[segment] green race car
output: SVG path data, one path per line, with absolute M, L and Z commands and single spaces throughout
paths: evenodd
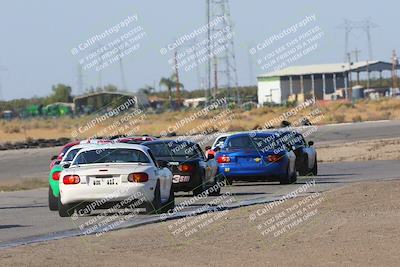
M 63 169 L 63 167 L 59 164 L 55 164 L 57 165 L 54 165 L 50 172 L 48 179 L 49 179 L 48 203 L 49 209 L 52 211 L 57 211 L 58 209 L 59 186 L 59 180 L 60 174 Z
M 48 203 L 50 211 L 58 211 L 58 199 L 60 194 L 59 187 L 59 182 L 60 174 L 66 166 L 72 163 L 74 158 L 81 148 L 95 146 L 99 146 L 95 144 L 85 143 L 86 144 L 81 144 L 70 147 L 63 157 L 61 161 L 53 166 L 50 171 L 48 179 L 49 179 Z

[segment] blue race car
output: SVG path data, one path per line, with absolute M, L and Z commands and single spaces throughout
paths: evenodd
M 259 181 L 278 181 L 282 184 L 289 184 L 297 181 L 297 174 L 295 165 L 296 157 L 293 151 L 290 151 L 284 143 L 279 140 L 279 135 L 272 132 L 266 132 L 264 133 L 244 133 L 234 134 L 228 137 L 221 148 L 215 156 L 218 163 L 218 174 L 224 176 L 230 185 L 234 180 Z

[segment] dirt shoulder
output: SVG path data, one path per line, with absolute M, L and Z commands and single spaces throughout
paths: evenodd
M 365 140 L 350 142 L 343 142 L 334 144 L 330 144 L 317 146 L 318 160 L 321 162 L 331 162 L 354 161 L 383 160 L 400 160 L 400 138 L 392 138 L 390 139 L 385 139 Z
M 215 219 L 209 224 L 204 223 L 207 219 L 199 220 L 204 226 L 197 232 L 187 237 L 183 234 L 173 236 L 171 230 L 178 221 L 172 221 L 130 229 L 107 233 L 99 237 L 94 236 L 73 238 L 30 245 L 0 251 L 0 266 L 46 266 L 50 265 L 63 266 L 71 265 L 82 266 L 118 265 L 123 266 L 199 266 L 203 265 L 214 266 L 288 266 L 398 266 L 400 259 L 398 251 L 400 244 L 400 229 L 398 225 L 400 217 L 400 181 L 358 183 L 320 194 L 315 194 L 315 198 L 302 198 L 292 199 L 270 209 L 263 205 L 242 208 L 223 213 L 215 213 L 211 215 Z M 266 233 L 266 229 L 274 224 L 281 224 L 279 228 L 287 231 L 277 230 Z M 189 219 L 186 224 L 199 219 L 198 215 Z M 298 214 L 299 210 L 303 211 L 300 217 L 293 218 L 292 214 Z M 258 215 L 252 222 L 249 218 L 254 214 Z M 272 218 L 280 218 L 269 225 Z M 301 217 L 303 219 L 297 224 L 293 223 Z

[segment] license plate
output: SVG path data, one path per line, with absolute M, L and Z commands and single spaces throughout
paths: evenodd
M 173 183 L 188 182 L 189 182 L 190 178 L 190 176 L 180 175 L 174 175 L 173 178 Z
M 96 178 L 92 180 L 92 185 L 118 185 L 118 183 L 116 179 L 112 178 Z

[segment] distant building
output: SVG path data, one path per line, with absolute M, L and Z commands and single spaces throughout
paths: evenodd
M 355 62 L 351 64 L 347 63 L 313 65 L 301 66 L 293 66 L 277 71 L 258 76 L 258 104 L 261 105 L 268 103 L 282 104 L 288 101 L 297 101 L 302 102 L 306 98 L 313 96 L 320 100 L 328 100 L 333 99 L 340 94 L 336 92 L 342 90 L 346 94 L 350 86 L 349 81 L 350 77 L 349 73 L 357 73 L 357 78 L 362 73 L 379 72 L 381 78 L 383 71 L 392 71 L 392 63 L 380 61 L 371 61 L 369 62 Z
M 207 102 L 207 98 L 205 97 L 202 97 L 198 98 L 186 99 L 183 101 L 183 105 L 187 107 L 191 107 L 195 108 L 200 106 L 204 106 Z
M 95 92 L 75 97 L 73 100 L 75 108 L 75 113 L 87 113 L 98 112 L 102 110 L 105 111 L 111 108 L 112 105 L 117 106 L 129 101 L 129 108 L 146 108 L 149 106 L 149 102 L 148 98 L 145 94 L 141 93 L 119 92 L 102 92 Z M 133 102 L 132 106 L 130 103 Z

